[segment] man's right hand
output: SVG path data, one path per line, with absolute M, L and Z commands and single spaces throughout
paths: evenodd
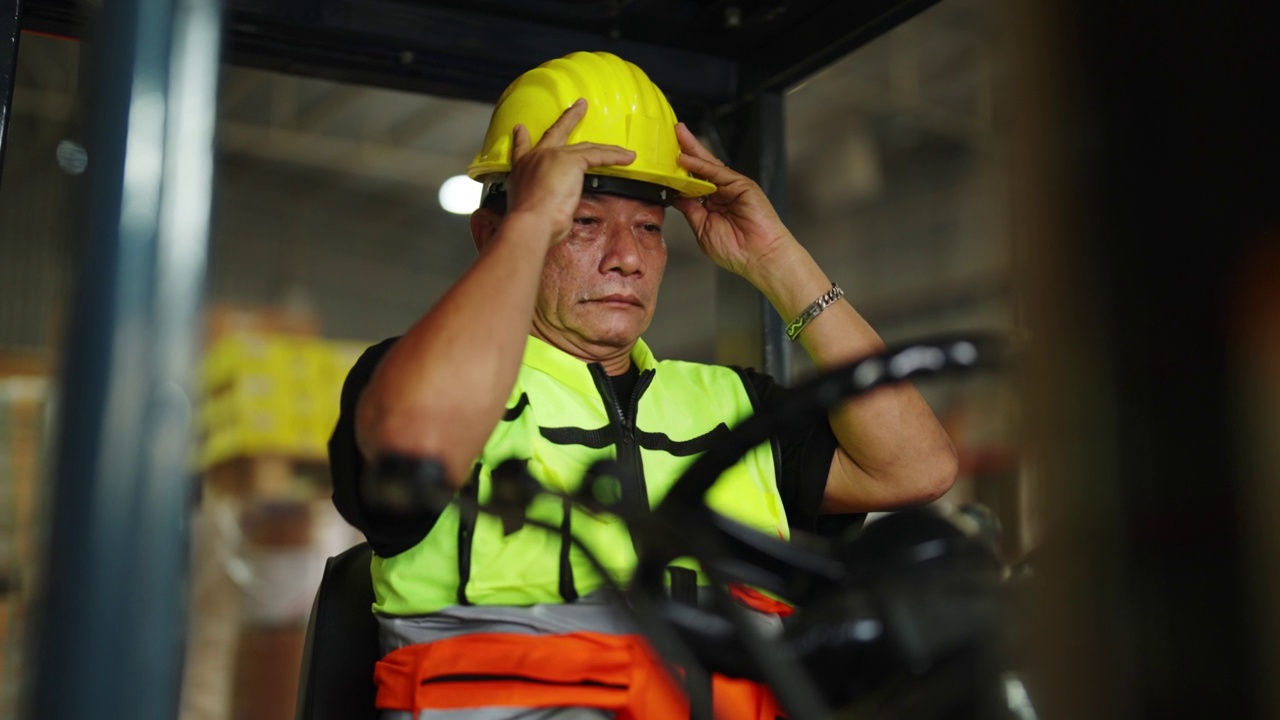
M 508 201 L 507 214 L 535 213 L 550 223 L 549 245 L 555 245 L 569 234 L 581 196 L 585 176 L 590 168 L 633 163 L 635 152 L 618 146 L 594 143 L 566 144 L 567 138 L 587 113 L 586 99 L 578 99 L 547 130 L 537 144 L 533 146 L 527 127 L 517 124 L 513 130 L 512 169 L 505 182 Z

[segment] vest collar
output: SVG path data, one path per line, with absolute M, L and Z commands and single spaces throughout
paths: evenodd
M 552 345 L 533 336 L 528 336 L 522 364 L 552 376 L 564 383 L 584 393 L 595 394 L 597 391 L 586 362 L 566 353 Z M 657 362 L 652 352 L 642 339 L 637 339 L 629 358 L 642 371 L 657 369 Z

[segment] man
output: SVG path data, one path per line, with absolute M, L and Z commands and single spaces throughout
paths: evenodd
M 588 544 L 617 582 L 625 582 L 636 558 L 625 527 L 614 517 L 568 507 L 547 495 L 533 501 L 527 517 L 563 529 L 561 535 L 476 514 L 462 505 L 409 518 L 384 514 L 362 502 L 356 486 L 366 467 L 391 454 L 434 458 L 464 498 L 487 500 L 495 468 L 512 458 L 548 489 L 572 492 L 595 461 L 614 458 L 627 470 L 622 501 L 641 510 L 659 501 L 679 473 L 725 429 L 748 417 L 761 399 L 786 390 L 754 371 L 656 360 L 640 338 L 652 318 L 667 256 L 663 232 L 667 203 L 684 215 L 707 257 L 753 283 L 774 305 L 820 370 L 882 350 L 882 342 L 786 228 L 756 183 L 720 163 L 675 116 L 665 98 L 639 68 L 607 53 L 574 53 L 523 74 L 501 97 L 470 175 L 487 183 L 485 199 L 470 221 L 479 257 L 441 300 L 402 336 L 371 348 L 350 372 L 331 449 L 336 505 L 367 536 L 375 552 L 373 575 L 386 657 L 378 668 L 379 706 L 405 717 L 469 710 L 491 719 L 496 707 L 538 708 L 526 717 L 567 717 L 565 707 L 593 708 L 587 716 L 666 717 L 681 700 L 622 618 L 594 593 L 606 583 L 567 540 L 571 533 Z M 832 410 L 828 422 L 786 429 L 727 471 L 708 495 L 710 507 L 771 535 L 787 537 L 792 527 L 811 528 L 817 512 L 856 513 L 930 502 L 949 488 L 957 471 L 954 451 L 930 409 L 912 387 L 886 388 Z M 716 708 L 734 717 L 775 717 L 768 694 L 723 679 L 715 687 Z M 757 610 L 771 609 L 766 597 L 743 590 L 742 597 Z

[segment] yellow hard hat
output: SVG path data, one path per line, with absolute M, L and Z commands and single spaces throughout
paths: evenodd
M 716 185 L 696 178 L 676 163 L 680 150 L 675 131 L 676 115 L 663 93 L 639 67 L 607 52 L 575 52 L 526 72 L 511 83 L 497 101 L 483 144 L 468 170 L 469 177 L 484 182 L 499 182 L 511 169 L 512 132 L 517 123 L 525 125 L 535 145 L 554 121 L 580 97 L 588 101 L 587 114 L 570 134 L 567 143 L 591 142 L 615 145 L 635 151 L 636 157 L 631 165 L 592 168 L 585 189 L 667 201 L 670 189 L 682 197 L 697 197 L 714 193 Z

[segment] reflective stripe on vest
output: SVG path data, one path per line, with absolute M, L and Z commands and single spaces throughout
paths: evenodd
M 618 720 L 644 720 L 689 717 L 689 706 L 681 689 L 665 671 L 642 638 L 632 635 L 611 635 L 581 632 L 562 635 L 544 636 L 492 633 L 475 633 L 425 644 L 410 645 L 392 652 L 376 665 L 375 680 L 378 685 L 377 708 L 384 710 L 416 712 L 425 709 L 449 709 L 507 707 L 591 707 L 614 711 Z M 715 716 L 737 720 L 774 720 L 780 714 L 775 698 L 765 687 L 751 681 L 714 676 L 712 689 Z
M 754 411 L 744 380 L 731 368 L 674 361 L 657 362 L 643 342 L 638 342 L 630 358 L 642 372 L 633 397 L 634 425 L 622 421 L 603 372 L 531 336 L 505 413 L 476 463 L 472 481 L 463 492 L 487 502 L 493 471 L 507 459 L 525 460 L 530 473 L 549 489 L 573 493 L 590 467 L 601 459 L 635 460 L 640 486 L 623 492 L 629 501 L 656 505 L 697 456 Z M 567 509 L 557 497 L 539 497 L 530 505 L 528 516 L 561 529 L 560 534 L 527 525 L 507 525 L 490 515 L 469 516 L 451 504 L 420 544 L 394 557 L 372 559 L 377 613 L 404 616 L 432 613 L 455 604 L 524 606 L 573 600 L 604 585 L 579 549 L 568 546 L 569 531 L 588 545 L 617 582 L 626 583 L 637 559 L 625 524 L 615 516 Z M 777 486 L 774 451 L 767 443 L 755 448 L 721 477 L 706 497 L 712 509 L 775 537 L 790 537 Z M 690 560 L 675 563 L 696 568 Z
M 378 615 L 383 655 L 408 645 L 434 642 L 476 632 L 533 635 L 558 635 L 579 632 L 615 635 L 634 634 L 637 626 L 630 613 L 618 605 L 618 599 L 601 590 L 573 603 L 553 603 L 522 607 L 474 605 L 466 606 L 456 605 L 428 615 L 406 616 Z M 754 611 L 744 615 L 759 635 L 773 637 L 783 633 L 782 618 L 791 614 L 792 608 L 758 592 L 734 585 L 730 593 L 745 607 Z

